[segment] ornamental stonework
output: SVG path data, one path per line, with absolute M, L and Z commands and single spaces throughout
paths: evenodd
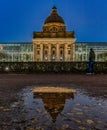
M 53 61 L 74 61 L 75 43 L 76 39 L 75 38 L 74 33 L 73 31 L 69 32 L 66 31 L 66 27 L 63 18 L 57 13 L 57 9 L 58 8 L 54 7 L 52 9 L 51 15 L 47 17 L 47 18 L 44 23 L 42 30 L 42 32 L 34 32 L 33 35 L 33 45 L 34 57 L 34 61 L 48 61 L 46 62 Z

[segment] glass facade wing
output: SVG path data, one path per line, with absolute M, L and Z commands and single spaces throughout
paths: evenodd
M 33 61 L 33 44 L 31 43 L 25 43 L 27 42 L 23 43 L 24 42 L 20 43 L 22 42 L 18 43 L 4 43 L 2 44 L 1 42 L 0 47 L 0 61 L 3 62 L 25 62 L 30 61 L 28 62 Z

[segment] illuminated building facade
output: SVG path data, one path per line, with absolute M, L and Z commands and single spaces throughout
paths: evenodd
M 34 61 L 74 61 L 75 42 L 76 40 L 73 31 L 69 32 L 66 31 L 66 27 L 64 21 L 61 16 L 60 17 L 57 11 L 56 7 L 53 7 L 52 10 L 51 15 L 45 20 L 44 25 L 42 30 L 44 31 L 40 32 L 34 32 L 33 35 L 33 45 L 34 57 Z
M 103 43 L 99 42 L 80 42 L 82 43 L 78 42 L 80 43 L 76 43 L 75 48 L 75 61 L 88 61 L 89 54 L 90 48 L 94 48 L 93 49 L 95 52 L 95 61 L 98 61 L 103 62 L 107 61 L 107 42 L 101 42 Z
M 75 35 L 73 31 L 67 32 L 66 30 L 66 26 L 62 17 L 58 15 L 57 8 L 55 7 L 53 7 L 50 16 L 47 17 L 44 23 L 42 30 L 42 32 L 34 32 L 33 34 L 33 38 L 32 42 L 28 42 L 8 43 L 0 43 L 0 61 L 3 62 L 33 62 L 31 61 L 37 62 L 41 62 L 48 61 L 46 62 L 57 61 L 88 61 L 88 57 L 90 48 L 93 48 L 95 52 L 96 56 L 96 61 L 107 61 L 107 44 L 105 41 L 104 43 L 92 42 L 91 43 L 83 42 L 76 43 L 75 41 L 76 41 Z
M 32 43 L 1 43 L 0 46 L 0 61 L 5 62 L 28 62 L 33 61 L 33 47 Z

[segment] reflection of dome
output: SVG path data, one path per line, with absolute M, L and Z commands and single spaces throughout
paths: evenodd
M 72 98 L 73 100 L 74 96 L 73 93 L 36 93 L 38 92 L 34 93 L 34 98 L 41 98 L 43 100 L 44 106 L 46 110 L 50 115 L 52 117 L 52 121 L 55 122 L 58 115 L 63 109 L 65 104 L 65 100 L 67 99 L 71 99 Z
M 63 109 L 65 104 L 65 100 L 68 99 L 73 99 L 74 97 L 74 93 L 75 91 L 70 89 L 64 88 L 58 88 L 50 87 L 51 88 L 46 87 L 42 88 L 44 87 L 40 88 L 35 88 L 34 91 L 34 98 L 41 98 L 43 100 L 44 106 L 46 110 L 50 115 L 52 117 L 52 121 L 55 122 L 58 115 Z
M 54 23 L 52 22 L 59 23 L 63 23 L 64 25 L 64 21 L 61 16 L 59 16 L 57 12 L 57 8 L 55 7 L 54 7 L 52 8 L 52 12 L 50 16 L 46 18 L 48 19 L 45 20 L 45 24 L 48 23 Z

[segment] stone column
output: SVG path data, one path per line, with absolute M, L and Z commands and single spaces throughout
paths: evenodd
M 56 60 L 59 61 L 60 60 L 59 53 L 59 44 L 57 42 L 56 47 Z
M 71 45 L 71 60 L 74 61 L 75 61 L 75 44 L 73 42 Z
M 36 47 L 34 46 L 36 46 L 34 42 L 33 44 L 33 61 L 36 61 L 36 55 L 35 57 L 36 53 Z M 23 60 L 23 54 L 21 54 L 21 60 Z
M 48 55 L 48 61 L 51 61 L 51 44 L 50 42 L 48 46 L 49 49 L 48 52 L 49 50 Z
M 64 48 L 64 61 L 67 61 L 68 53 L 67 49 L 68 45 L 69 44 L 65 43 Z
M 40 47 L 40 61 L 43 61 L 43 44 L 41 42 Z

